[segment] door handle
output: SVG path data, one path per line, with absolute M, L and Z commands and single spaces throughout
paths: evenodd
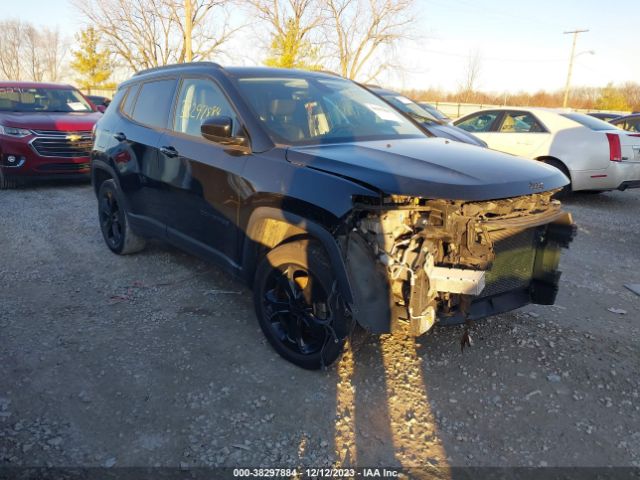
M 127 138 L 125 134 L 121 132 L 120 132 L 113 134 L 114 139 L 115 139 L 121 142 L 127 140 Z
M 166 156 L 171 158 L 175 157 L 179 155 L 178 151 L 173 147 L 171 146 L 161 146 L 159 150 L 162 154 Z

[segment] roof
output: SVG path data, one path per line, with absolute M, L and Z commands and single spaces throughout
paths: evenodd
M 336 74 L 329 72 L 318 72 L 303 70 L 281 68 L 263 67 L 224 67 L 219 64 L 212 62 L 205 61 L 201 62 L 193 62 L 167 65 L 139 71 L 132 78 L 122 83 L 126 83 L 134 79 L 138 79 L 142 77 L 159 75 L 165 73 L 175 73 L 185 71 L 205 71 L 214 69 L 223 72 L 229 76 L 240 77 L 265 77 L 267 76 L 307 78 L 319 77 L 324 78 L 335 78 Z
M 0 81 L 0 88 L 4 87 L 31 88 L 59 89 L 67 89 L 71 88 L 76 89 L 72 85 L 66 84 L 39 82 L 10 81 Z
M 331 72 L 314 71 L 295 69 L 264 67 L 225 67 L 224 71 L 232 76 L 239 77 L 261 77 L 272 76 L 276 77 L 319 78 L 343 78 Z

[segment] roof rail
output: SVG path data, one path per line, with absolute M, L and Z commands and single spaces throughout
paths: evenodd
M 214 62 L 206 61 L 201 61 L 197 62 L 189 62 L 173 64 L 146 69 L 136 72 L 133 76 L 137 76 L 153 72 L 168 70 L 171 70 L 183 67 L 196 66 L 206 66 L 220 69 L 224 68 L 219 64 Z

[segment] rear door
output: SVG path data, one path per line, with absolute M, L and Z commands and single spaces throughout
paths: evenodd
M 175 104 L 173 118 L 169 131 L 162 136 L 159 158 L 159 172 L 163 190 L 163 211 L 169 237 L 193 251 L 206 254 L 233 266 L 237 260 L 239 235 L 238 224 L 239 199 L 243 194 L 244 183 L 240 176 L 248 155 L 228 150 L 221 145 L 201 137 L 200 126 L 205 119 L 215 116 L 227 116 L 232 118 L 234 136 L 242 132 L 241 123 L 233 107 L 217 83 L 211 77 L 187 77 L 182 79 Z
M 496 126 L 496 133 L 493 135 L 491 148 L 511 154 L 529 158 L 532 158 L 534 153 L 538 150 L 540 146 L 549 140 L 550 134 L 546 128 L 531 112 L 511 110 L 506 110 L 499 121 Z
M 158 147 L 160 139 L 168 124 L 177 78 L 162 78 L 145 82 L 131 89 L 123 105 L 121 113 L 126 120 L 111 133 L 118 143 L 110 155 L 119 171 L 121 187 L 127 198 L 130 212 L 134 220 L 143 221 L 158 234 L 164 234 L 160 193 L 160 174 L 158 166 Z

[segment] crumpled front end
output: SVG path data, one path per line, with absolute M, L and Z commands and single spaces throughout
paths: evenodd
M 354 317 L 363 326 L 374 333 L 384 333 L 396 330 L 401 322 L 408 323 L 412 332 L 417 335 L 425 333 L 437 322 L 448 324 L 464 322 L 511 310 L 529 303 L 553 304 L 558 290 L 560 249 L 569 245 L 575 235 L 576 229 L 570 214 L 562 210 L 559 202 L 551 198 L 554 191 L 499 200 L 473 202 L 423 199 L 403 196 L 358 199 L 351 219 L 352 229 L 345 239 L 343 247 L 354 300 L 352 307 Z

